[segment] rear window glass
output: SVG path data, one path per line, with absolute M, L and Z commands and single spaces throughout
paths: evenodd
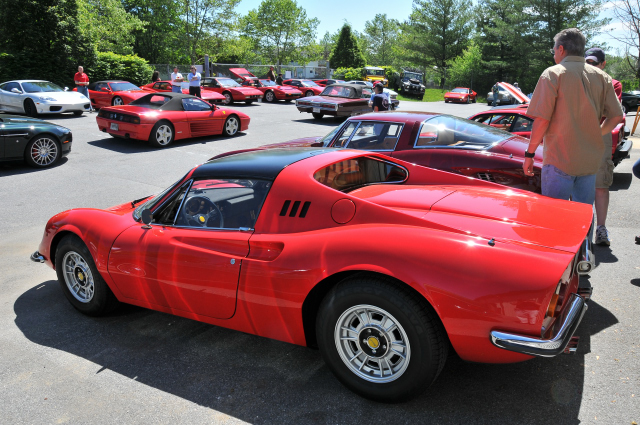
M 151 96 L 145 96 L 130 103 L 130 105 L 139 106 L 148 108 L 153 109 L 159 109 L 168 102 L 171 98 L 167 96 L 159 95 L 155 95 Z
M 403 183 L 408 177 L 408 171 L 404 168 L 390 162 L 368 157 L 360 157 L 335 163 L 321 169 L 314 173 L 314 179 L 324 185 L 343 192 L 347 192 L 357 188 L 374 184 L 389 183 Z
M 465 119 L 451 116 L 440 115 L 423 122 L 417 140 L 416 138 L 415 148 L 445 147 L 471 149 L 486 149 L 507 138 L 512 137 L 510 133 L 489 126 Z

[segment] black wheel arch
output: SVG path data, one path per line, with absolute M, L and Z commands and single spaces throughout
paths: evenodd
M 450 344 L 445 328 L 440 317 L 427 299 L 414 288 L 402 281 L 394 277 L 381 273 L 370 271 L 354 270 L 337 273 L 327 277 L 316 284 L 308 294 L 303 303 L 302 308 L 302 312 L 303 328 L 307 347 L 318 349 L 316 330 L 316 321 L 318 312 L 321 304 L 325 297 L 335 286 L 344 281 L 354 277 L 378 278 L 379 279 L 392 282 L 401 286 L 407 290 L 420 302 L 429 308 L 438 321 L 443 330 L 446 341 Z
M 49 252 L 50 260 L 52 263 L 55 271 L 55 263 L 56 265 L 55 257 L 59 243 L 67 236 L 72 235 L 78 237 L 84 244 L 84 241 L 81 236 L 74 232 L 69 230 L 64 230 L 57 233 L 52 239 Z

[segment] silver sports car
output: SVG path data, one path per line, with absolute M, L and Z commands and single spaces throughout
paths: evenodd
M 0 84 L 0 111 L 24 113 L 25 114 L 34 117 L 40 114 L 48 114 L 55 113 L 72 112 L 76 115 L 80 115 L 84 112 L 90 110 L 90 103 L 88 98 L 82 94 L 64 89 L 57 85 L 51 82 L 42 80 L 14 80 Z

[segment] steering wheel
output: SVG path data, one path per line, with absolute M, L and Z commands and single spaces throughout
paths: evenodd
M 187 199 L 181 212 L 182 217 L 187 224 L 191 226 L 224 228 L 224 219 L 221 211 L 217 205 L 207 198 L 202 196 L 193 196 Z

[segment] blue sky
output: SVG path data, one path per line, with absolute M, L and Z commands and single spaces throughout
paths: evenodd
M 321 38 L 326 31 L 335 32 L 341 28 L 345 21 L 349 22 L 354 30 L 360 32 L 364 31 L 365 22 L 373 19 L 377 13 L 386 13 L 388 17 L 402 21 L 408 18 L 412 10 L 412 0 L 397 0 L 393 2 L 389 0 L 368 0 L 364 1 L 344 0 L 317 0 L 311 1 L 297 0 L 297 4 L 305 8 L 308 17 L 318 18 L 320 22 L 317 32 L 317 37 Z M 619 23 L 613 22 L 605 28 L 603 32 L 596 40 L 597 44 L 604 42 L 609 46 L 609 52 L 615 55 L 616 51 L 620 54 L 624 54 L 624 45 L 609 36 L 606 32 L 611 32 L 620 36 L 624 34 Z M 258 8 L 262 0 L 241 0 L 237 8 L 238 12 L 243 15 L 250 10 Z M 613 18 L 610 1 L 608 2 L 605 10 L 602 15 Z

